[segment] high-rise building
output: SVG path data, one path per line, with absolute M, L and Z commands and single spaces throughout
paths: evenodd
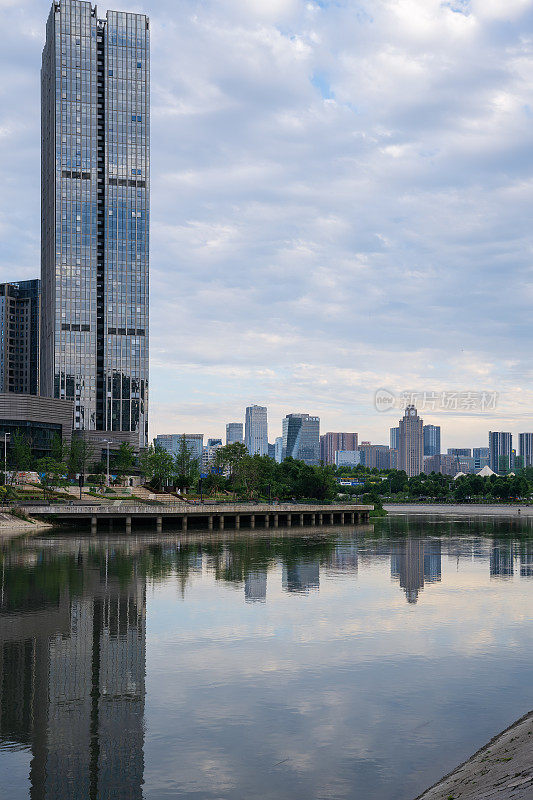
M 191 457 L 197 460 L 199 465 L 201 465 L 203 452 L 203 434 L 185 434 L 162 434 L 157 436 L 154 441 L 156 446 L 163 449 L 175 458 L 178 455 L 184 438 Z
M 440 426 L 430 425 L 423 426 L 424 449 L 423 456 L 433 456 L 441 453 L 441 430 Z
M 303 461 L 309 465 L 318 465 L 320 461 L 320 418 L 306 413 L 288 414 L 283 421 L 283 459 L 290 457 Z
M 390 428 L 390 448 L 394 450 L 399 450 L 399 427 L 394 428 Z
M 263 456 L 268 455 L 268 433 L 267 408 L 255 405 L 246 408 L 245 425 L 245 444 L 249 454 Z
M 471 448 L 448 448 L 447 452 L 449 456 L 450 455 L 460 457 L 465 457 L 469 458 L 472 457 L 472 452 Z
M 390 448 L 386 445 L 373 445 L 364 441 L 359 448 L 360 459 L 360 463 L 364 466 L 371 469 L 375 468 L 380 469 L 390 469 Z
M 495 472 L 505 474 L 512 468 L 512 434 L 509 432 L 489 432 L 489 464 L 491 469 Z
M 335 467 L 345 467 L 352 468 L 361 464 L 361 452 L 358 450 L 343 450 L 335 452 Z
M 283 437 L 277 437 L 275 441 L 275 459 L 277 463 L 281 463 L 283 459 Z
M 237 443 L 242 443 L 244 439 L 243 430 L 243 423 L 228 423 L 226 426 L 226 445 Z
M 399 422 L 399 449 L 398 468 L 405 471 L 409 477 L 419 475 L 423 470 L 423 420 L 418 416 L 416 408 L 411 405 L 406 408 L 404 417 Z
M 434 472 L 440 474 L 454 476 L 460 471 L 459 461 L 458 456 L 442 454 L 436 454 L 436 455 L 424 457 L 424 473 L 429 475 Z
M 54 0 L 48 20 L 42 62 L 42 120 L 41 393 L 51 397 L 72 399 L 75 406 L 74 426 L 79 430 L 113 432 L 117 437 L 144 446 L 148 432 L 148 314 L 150 137 L 149 126 L 149 20 L 142 14 L 108 11 L 105 20 L 97 18 L 96 6 L 81 0 Z
M 342 451 L 354 451 L 358 449 L 358 434 L 345 432 L 328 432 L 320 437 L 320 460 L 325 464 L 335 464 L 335 453 Z
M 0 284 L 0 393 L 14 392 L 24 394 L 39 395 L 40 307 L 40 281 L 36 279 L 22 282 Z
M 520 455 L 523 461 L 523 466 L 525 467 L 533 465 L 533 433 L 519 433 L 519 449 Z
M 488 447 L 483 447 L 481 448 L 473 448 L 473 453 L 474 471 L 478 471 L 489 465 L 490 461 L 490 452 Z

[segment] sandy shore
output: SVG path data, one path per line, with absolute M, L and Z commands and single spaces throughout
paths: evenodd
M 533 712 L 531 712 L 485 746 L 468 761 L 423 794 L 416 800 L 531 800 L 533 796 Z
M 444 504 L 385 504 L 384 508 L 390 515 L 399 514 L 433 514 L 459 516 L 482 516 L 493 517 L 497 516 L 506 517 L 533 517 L 533 505 L 529 506 L 508 505 Z

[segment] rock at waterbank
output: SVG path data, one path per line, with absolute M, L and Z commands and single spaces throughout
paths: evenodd
M 468 761 L 419 797 L 417 800 L 533 800 L 533 711 L 520 720 L 485 746 Z

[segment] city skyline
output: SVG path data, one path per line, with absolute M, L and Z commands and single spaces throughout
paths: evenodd
M 514 337 L 515 326 L 529 324 L 522 261 L 530 236 L 522 195 L 523 165 L 514 155 L 527 140 L 528 88 L 509 60 L 528 18 L 522 4 L 474 5 L 463 14 L 433 2 L 420 4 L 423 33 L 414 37 L 408 3 L 372 10 L 372 26 L 346 6 L 311 3 L 233 3 L 223 12 L 209 1 L 200 11 L 188 1 L 177 25 L 170 3 L 154 0 L 135 9 L 149 14 L 158 48 L 153 64 L 155 165 L 152 177 L 154 237 L 153 305 L 158 312 L 153 328 L 152 388 L 153 415 L 150 436 L 175 430 L 205 430 L 207 436 L 223 436 L 224 422 L 234 417 L 240 395 L 268 406 L 272 420 L 281 420 L 287 411 L 312 408 L 326 430 L 350 430 L 355 423 L 370 441 L 387 442 L 372 403 L 375 390 L 384 385 L 395 391 L 414 386 L 422 391 L 499 391 L 498 410 L 476 415 L 429 415 L 420 410 L 425 422 L 449 428 L 442 445 L 486 445 L 486 430 L 527 430 L 532 396 L 524 381 L 529 375 L 526 336 Z M 15 15 L 3 7 L 0 17 L 11 34 L 1 57 L 7 80 L 2 110 L 0 172 L 6 191 L 1 209 L 5 233 L 0 250 L 0 278 L 6 282 L 37 278 L 39 254 L 39 208 L 34 189 L 39 173 L 39 123 L 26 110 L 38 107 L 40 55 L 48 3 L 22 0 Z M 460 308 L 464 271 L 479 288 L 475 308 Z M 461 131 L 466 107 L 471 129 L 492 130 L 491 137 L 481 135 L 474 152 Z M 507 107 L 504 125 L 490 125 L 499 112 L 489 99 L 495 95 L 521 98 Z M 469 54 L 477 53 L 465 85 L 465 65 L 455 48 L 458 35 Z M 368 62 L 379 80 L 354 84 L 350 77 Z M 401 55 L 402 70 L 384 67 L 391 40 Z M 425 81 L 417 77 L 419 60 L 430 52 L 436 55 L 424 69 Z M 506 174 L 506 183 L 492 192 L 492 174 Z M 367 165 L 365 188 L 354 165 L 363 159 Z M 423 111 L 438 104 L 439 127 Z M 505 259 L 507 283 L 501 292 L 499 264 Z M 484 66 L 499 60 L 504 66 L 497 74 Z M 354 226 L 353 204 L 366 210 Z M 497 340 L 491 334 L 494 315 L 500 320 Z M 256 136 L 257 129 L 273 131 L 274 139 Z M 361 320 L 367 321 L 368 337 L 361 335 Z M 475 230 L 465 250 L 465 231 Z M 477 226 L 479 207 L 487 224 Z M 424 229 L 423 239 L 408 232 Z M 416 332 L 426 329 L 423 345 Z M 505 19 L 505 35 L 496 31 Z

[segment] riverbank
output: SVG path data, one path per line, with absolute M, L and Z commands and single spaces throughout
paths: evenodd
M 44 521 L 30 518 L 26 519 L 21 519 L 5 512 L 0 512 L 0 542 L 7 541 L 12 538 L 36 531 L 40 531 L 52 528 L 51 524 Z
M 390 515 L 423 514 L 454 516 L 519 517 L 533 517 L 533 505 L 515 505 L 493 504 L 417 504 L 384 504 L 384 508 Z
M 495 738 L 466 762 L 416 799 L 421 800 L 503 800 L 530 800 L 533 796 L 533 711 Z

